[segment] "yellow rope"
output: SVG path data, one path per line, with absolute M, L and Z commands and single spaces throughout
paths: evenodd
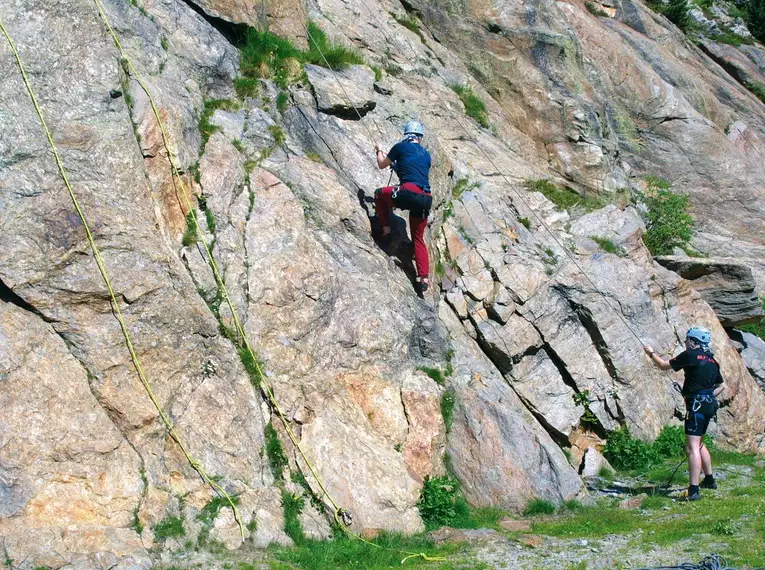
M 302 449 L 287 420 L 278 404 L 272 389 L 266 380 L 259 362 L 252 348 L 232 302 L 226 285 L 220 273 L 207 241 L 200 234 L 199 239 L 206 253 L 217 284 L 221 291 L 234 321 L 236 330 L 243 342 L 246 350 L 255 366 L 260 386 L 272 405 L 284 427 L 287 434 L 292 443 L 298 451 L 324 494 L 333 507 L 335 520 L 344 527 L 339 517 L 342 510 L 332 497 L 317 472 L 315 468 Z M 191 202 L 188 189 L 181 175 L 170 146 L 169 138 L 155 101 L 110 24 L 105 12 L 101 0 L 93 0 L 100 15 L 122 57 L 125 61 L 131 74 L 148 97 L 153 113 L 156 118 L 171 167 L 172 175 L 178 180 L 184 202 L 195 227 L 200 227 L 198 221 L 195 210 Z
M 234 501 L 224 489 L 208 476 L 200 462 L 190 455 L 185 445 L 176 431 L 172 422 L 160 404 L 144 372 L 123 316 L 99 249 L 95 242 L 87 220 L 69 180 L 61 158 L 25 70 L 19 53 L 1 18 L 0 27 L 8 42 L 15 57 L 23 79 L 51 148 L 61 175 L 77 212 L 82 222 L 99 271 L 107 287 L 114 313 L 118 321 L 133 363 L 139 378 L 162 420 L 168 429 L 170 435 L 176 442 L 192 467 L 199 473 L 203 480 L 228 501 L 232 508 L 243 539 L 245 538 L 244 528 Z

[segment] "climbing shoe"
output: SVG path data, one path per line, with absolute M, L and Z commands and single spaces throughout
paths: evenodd
M 717 486 L 713 476 L 705 476 L 705 477 L 702 481 L 699 486 L 702 488 L 709 489 L 717 489 Z
M 690 486 L 687 492 L 686 501 L 694 501 L 701 500 L 702 496 L 699 490 L 699 486 Z

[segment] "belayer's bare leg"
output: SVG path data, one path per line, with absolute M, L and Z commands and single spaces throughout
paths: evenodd
M 700 476 L 702 466 L 702 461 L 700 448 L 701 446 L 701 436 L 686 435 L 686 453 L 688 454 L 690 486 L 699 486 Z M 710 468 L 711 466 L 711 458 L 710 460 Z

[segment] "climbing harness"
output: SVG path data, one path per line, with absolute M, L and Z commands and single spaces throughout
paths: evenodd
M 208 485 L 228 502 L 232 509 L 243 540 L 245 536 L 243 524 L 234 500 L 217 482 L 208 475 L 201 463 L 190 454 L 184 442 L 177 433 L 173 423 L 159 402 L 148 379 L 145 374 L 123 316 L 101 254 L 95 241 L 83 210 L 80 205 L 69 179 L 58 151 L 24 67 L 18 50 L 1 18 L 0 28 L 8 41 L 21 73 L 22 78 L 31 99 L 49 143 L 59 171 L 83 226 L 90 246 L 99 271 L 108 290 L 113 312 L 118 321 L 134 366 L 141 383 L 147 392 L 161 419 L 167 428 L 170 436 L 176 442 L 189 463 L 199 474 Z
M 557 238 L 549 227 L 530 205 L 518 190 L 512 185 L 507 177 L 470 132 L 458 115 L 452 115 L 463 130 L 469 139 L 484 156 L 505 181 L 508 187 L 512 189 L 524 205 L 528 208 L 539 223 L 547 232 L 564 253 L 594 289 L 598 293 L 602 296 L 608 307 L 614 312 L 629 331 L 643 347 L 643 341 L 620 312 L 611 303 L 606 295 L 601 291 L 568 250 Z M 399 49 L 401 53 L 425 82 L 424 74 L 403 50 Z M 439 101 L 445 110 L 451 114 L 451 110 L 436 89 L 431 92 Z M 376 21 L 378 17 L 364 0 L 360 1 Z M 382 26 L 379 28 L 386 37 L 389 44 L 396 44 Z M 414 54 L 414 49 L 406 36 L 402 37 Z

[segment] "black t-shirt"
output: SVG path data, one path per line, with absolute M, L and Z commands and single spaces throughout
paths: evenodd
M 399 178 L 401 184 L 408 182 L 413 183 L 425 190 L 429 191 L 429 173 L 431 166 L 431 157 L 428 151 L 418 143 L 406 141 L 402 141 L 393 146 L 387 156 L 394 164 L 394 168 Z
M 723 383 L 723 379 L 720 373 L 720 368 L 712 353 L 703 351 L 698 349 L 690 349 L 681 353 L 669 361 L 671 368 L 676 371 L 683 369 L 685 377 L 685 381 L 682 390 L 683 396 L 690 396 L 703 390 L 710 390 Z

